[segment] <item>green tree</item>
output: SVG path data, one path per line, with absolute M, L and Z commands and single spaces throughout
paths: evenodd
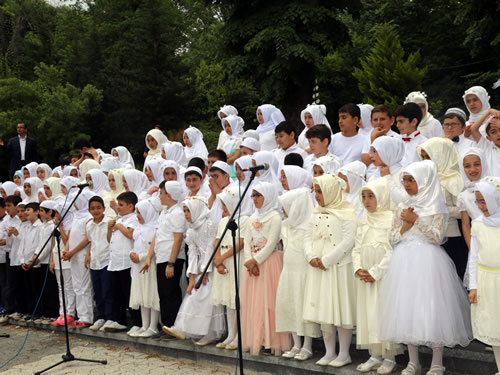
M 363 101 L 370 103 L 385 104 L 394 108 L 402 104 L 404 99 L 409 92 L 421 89 L 423 79 L 426 73 L 426 68 L 419 68 L 418 65 L 420 58 L 419 52 L 415 52 L 408 55 L 405 61 L 405 52 L 401 46 L 398 34 L 392 24 L 385 24 L 378 27 L 376 33 L 376 42 L 374 46 L 367 57 L 361 60 L 361 68 L 355 68 L 353 75 L 358 81 L 358 85 L 360 90 L 363 95 Z

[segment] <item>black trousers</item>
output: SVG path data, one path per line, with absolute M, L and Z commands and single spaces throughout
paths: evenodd
M 454 262 L 458 276 L 463 280 L 466 269 L 468 258 L 468 247 L 462 235 L 457 237 L 449 237 L 446 243 L 442 245 L 445 250 L 452 260 Z
M 182 292 L 180 286 L 180 280 L 183 270 L 184 260 L 181 259 L 177 259 L 174 268 L 174 277 L 170 279 L 166 278 L 165 273 L 167 262 L 157 264 L 157 283 L 160 302 L 161 320 L 164 325 L 171 327 L 175 322 L 176 317 L 182 301 Z
M 113 320 L 123 325 L 130 326 L 132 325 L 141 326 L 140 310 L 129 309 L 130 293 L 131 283 L 130 268 L 119 271 L 111 271 L 112 276 L 111 280 L 112 284 L 112 293 L 113 297 L 112 306 L 112 312 Z M 127 313 L 130 315 L 130 323 L 128 322 Z
M 46 273 L 47 274 L 47 278 L 45 283 L 45 287 L 41 301 L 38 309 L 36 314 L 46 317 L 57 317 L 59 314 L 59 307 L 58 288 L 56 276 L 46 269 L 50 266 L 47 264 L 40 264 L 40 291 L 44 281 Z
M 25 277 L 24 272 L 20 266 L 7 266 L 7 304 L 6 308 L 8 313 L 18 312 L 19 313 L 24 314 L 28 313 L 28 309 L 26 305 L 26 292 L 24 289 L 24 285 L 23 278 Z
M 8 302 L 7 301 L 8 288 L 7 279 L 7 273 L 8 263 L 0 263 L 0 307 L 7 309 Z

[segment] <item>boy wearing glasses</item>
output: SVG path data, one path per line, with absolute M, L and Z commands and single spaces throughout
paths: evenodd
M 470 140 L 464 137 L 465 124 L 466 120 L 466 115 L 464 111 L 459 108 L 449 108 L 446 112 L 443 119 L 443 123 L 444 137 L 452 140 L 459 154 L 461 154 L 473 147 L 473 142 Z

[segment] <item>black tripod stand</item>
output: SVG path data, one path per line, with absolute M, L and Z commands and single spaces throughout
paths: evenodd
M 252 173 L 249 181 L 234 211 L 229 219 L 223 232 L 206 266 L 201 276 L 195 286 L 196 290 L 200 287 L 204 277 L 218 250 L 228 230 L 230 230 L 232 235 L 233 251 L 233 260 L 235 276 L 234 278 L 235 288 L 235 302 L 237 321 L 238 343 L 238 355 L 239 359 L 240 375 L 243 375 L 243 361 L 242 340 L 241 329 L 240 306 L 238 275 L 238 266 L 235 249 L 236 249 L 236 239 L 238 227 L 234 219 L 239 210 L 243 200 L 252 182 L 256 178 L 257 169 L 250 168 Z
M 66 346 L 66 354 L 62 354 L 62 360 L 42 370 L 34 373 L 36 375 L 41 374 L 61 364 L 72 361 L 80 361 L 104 364 L 107 364 L 107 360 L 97 360 L 77 358 L 71 353 L 69 339 L 69 332 L 67 318 L 67 313 L 65 296 L 64 279 L 62 270 L 62 266 L 60 246 L 60 233 L 58 229 L 61 224 L 76 200 L 82 192 L 83 187 L 79 187 L 79 190 L 71 203 L 66 210 L 42 248 L 43 249 L 35 258 L 31 265 L 31 267 L 35 264 L 41 253 L 46 250 L 47 244 L 55 238 L 57 246 L 59 262 L 59 267 L 61 287 L 63 306 L 65 332 Z M 50 245 L 48 249 L 52 249 Z

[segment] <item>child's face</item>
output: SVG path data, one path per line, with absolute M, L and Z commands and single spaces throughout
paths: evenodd
M 173 168 L 165 168 L 163 175 L 165 181 L 177 181 L 177 174 L 175 169 Z
M 118 204 L 117 209 L 118 213 L 120 216 L 124 216 L 133 212 L 134 212 L 134 205 L 132 204 L 127 204 L 126 202 L 119 200 L 118 199 Z
M 14 175 L 13 180 L 13 181 L 16 185 L 20 185 L 22 182 L 21 177 L 17 175 Z
M 216 170 L 217 171 L 210 172 L 210 180 L 214 182 L 221 190 L 229 184 L 229 175 L 220 171 Z
M 190 223 L 192 223 L 192 218 L 191 213 L 188 207 L 187 206 L 183 206 L 183 209 L 186 221 Z
M 0 205 L 0 217 L 1 217 L 5 216 L 6 212 L 6 211 L 5 207 L 1 207 Z
M 482 103 L 479 98 L 479 97 L 473 94 L 468 94 L 465 99 L 468 110 L 472 113 L 479 113 L 482 109 Z
M 90 184 L 90 188 L 92 185 L 92 178 L 90 174 L 86 174 L 86 183 Z
M 486 202 L 483 195 L 478 191 L 475 192 L 476 200 L 476 204 L 483 214 L 483 215 L 487 217 L 490 216 Z
M 217 157 L 212 156 L 208 156 L 208 159 L 207 164 L 208 170 L 210 169 L 215 162 L 216 161 L 218 160 Z
M 324 199 L 323 194 L 319 185 L 315 183 L 314 188 L 315 198 L 319 206 L 324 207 L 325 203 L 324 204 Z
M 362 202 L 367 211 L 371 213 L 375 212 L 377 207 L 377 202 L 375 194 L 370 190 L 362 190 Z
M 426 151 L 422 149 L 420 153 L 421 159 L 424 160 L 431 160 L 431 159 L 429 155 Z
M 13 217 L 17 214 L 17 210 L 15 205 L 14 204 L 10 202 L 6 202 L 5 204 L 5 208 L 9 216 Z
M 25 214 L 28 221 L 35 222 L 38 218 L 39 210 L 34 210 L 34 209 L 30 207 L 25 209 Z
M 166 191 L 164 188 L 160 188 L 159 191 L 159 195 L 160 201 L 162 205 L 166 205 L 168 202 L 169 201 L 167 192 Z
M 345 181 L 346 185 L 345 192 L 348 193 L 350 192 L 350 188 L 349 181 L 347 176 L 340 172 L 338 172 L 338 177 Z
M 262 207 L 264 203 L 264 199 L 263 195 L 256 191 L 257 190 L 252 190 L 252 194 L 251 196 L 253 200 L 254 204 L 254 205 L 256 208 L 260 208 Z
M 7 196 L 7 195 L 4 189 L 2 188 L 0 188 L 0 193 L 3 199 L 4 197 L 4 200 Z
M 46 210 L 45 208 L 41 207 L 39 212 L 40 218 L 44 221 L 50 221 L 52 219 L 51 214 L 51 210 Z
M 287 178 L 284 170 L 281 170 L 281 175 L 280 179 L 283 189 L 288 191 L 289 189 Z
M 72 169 L 70 172 L 70 176 L 73 177 L 78 178 L 78 170 L 76 169 Z
M 462 134 L 464 129 L 463 128 L 462 124 L 458 118 L 456 117 L 452 117 L 454 118 L 447 118 L 443 120 L 443 129 L 444 133 L 447 138 L 451 139 Z
M 45 194 L 48 198 L 52 197 L 52 192 L 49 186 L 47 185 L 45 185 L 43 186 Z
M 416 119 L 412 119 L 411 123 L 408 118 L 401 116 L 397 116 L 396 121 L 396 125 L 401 135 L 409 135 L 415 131 L 417 127 L 417 121 Z
M 381 128 L 385 130 L 389 130 L 394 122 L 394 116 L 390 117 L 386 112 L 376 112 L 372 114 L 371 119 L 372 127 L 375 128 Z
M 276 142 L 281 149 L 286 150 L 295 144 L 295 133 L 293 132 L 290 134 L 285 133 L 287 132 L 282 131 L 275 134 L 275 138 Z
M 108 176 L 108 183 L 110 187 L 111 190 L 116 190 L 116 183 L 115 178 L 113 174 L 109 173 Z
M 249 148 L 244 146 L 240 146 L 241 155 L 244 156 L 250 156 L 254 154 L 255 152 L 255 151 Z
M 224 128 L 225 132 L 229 135 L 232 135 L 232 129 L 228 121 L 226 119 L 224 122 Z
M 384 163 L 381 159 L 377 151 L 374 147 L 370 147 L 370 154 L 369 152 L 370 159 L 374 165 L 374 166 L 378 167 L 382 167 L 386 165 Z
M 235 172 L 238 179 L 242 182 L 245 180 L 245 175 L 246 174 L 242 173 L 241 168 L 237 163 L 234 164 L 235 168 Z
M 155 138 L 149 135 L 147 137 L 147 141 L 148 147 L 152 150 L 156 150 L 157 146 L 158 148 L 158 143 Z
M 264 118 L 261 110 L 259 109 L 257 112 L 257 116 L 259 124 L 263 124 L 264 122 Z
M 46 199 L 43 193 L 42 192 L 38 192 L 38 197 L 39 203 L 43 202 L 45 199 L 46 201 Z
M 119 152 L 118 154 L 117 150 L 113 150 L 112 152 L 112 156 L 116 158 L 119 158 Z
M 23 171 L 24 179 L 26 179 L 30 177 L 30 174 L 28 169 L 26 167 Z
M 192 147 L 192 144 L 190 140 L 188 135 L 185 133 L 183 134 L 183 138 L 184 144 L 188 147 Z
M 37 168 L 36 173 L 37 173 L 37 177 L 41 180 L 44 181 L 46 176 L 46 173 L 44 169 L 42 168 Z
M 427 111 L 426 108 L 426 104 L 424 103 L 416 103 L 419 107 L 422 113 L 422 118 L 426 115 Z
M 24 186 L 24 191 L 27 196 L 30 196 L 32 191 L 30 183 L 25 183 Z
M 154 175 L 152 171 L 149 167 L 146 167 L 144 171 L 144 172 L 146 176 L 150 182 L 154 180 Z
M 315 125 L 314 122 L 312 115 L 308 112 L 305 112 L 304 117 L 305 126 L 308 128 L 310 128 Z
M 498 125 L 494 125 L 493 122 L 494 119 L 491 119 L 488 131 L 487 139 L 491 141 L 498 147 L 500 147 L 500 124 Z
M 358 117 L 353 117 L 351 114 L 343 112 L 339 112 L 339 126 L 342 132 L 342 133 L 347 132 L 351 132 L 356 130 L 356 126 L 358 125 L 359 121 Z
M 192 174 L 185 177 L 185 183 L 188 188 L 191 192 L 196 193 L 198 192 L 201 186 L 202 181 L 200 177 L 197 175 Z
M 123 186 L 126 191 L 129 191 L 128 185 L 126 180 L 124 175 L 123 177 L 122 175 L 122 182 Z
M 92 215 L 94 219 L 99 219 L 103 217 L 104 215 L 104 206 L 99 202 L 94 201 L 90 203 L 89 207 L 89 211 L 91 215 Z
M 224 202 L 221 200 L 222 213 L 222 217 L 226 217 L 231 215 L 231 214 L 228 209 Z
M 324 173 L 323 168 L 318 165 L 313 165 L 313 173 L 314 177 L 318 177 L 323 175 Z
M 323 155 L 327 153 L 328 151 L 328 139 L 324 138 L 326 139 L 321 140 L 318 138 L 313 137 L 308 139 L 309 140 L 309 144 L 311 151 L 314 155 L 318 157 Z
M 140 224 L 144 224 L 145 222 L 143 217 L 138 209 L 136 209 L 136 214 L 138 221 Z
M 467 155 L 463 160 L 463 165 L 466 176 L 472 181 L 476 181 L 479 180 L 482 174 L 482 168 L 481 159 L 476 155 Z
M 403 184 L 406 191 L 409 195 L 416 195 L 418 192 L 418 185 L 416 181 L 413 176 L 409 175 L 405 175 L 404 177 L 403 175 Z
M 65 195 L 67 195 L 68 191 L 68 190 L 64 185 L 60 185 L 61 187 L 61 192 Z
M 20 220 L 24 222 L 25 221 L 27 220 L 25 213 L 25 208 L 21 206 L 22 207 L 16 207 L 16 212 Z

